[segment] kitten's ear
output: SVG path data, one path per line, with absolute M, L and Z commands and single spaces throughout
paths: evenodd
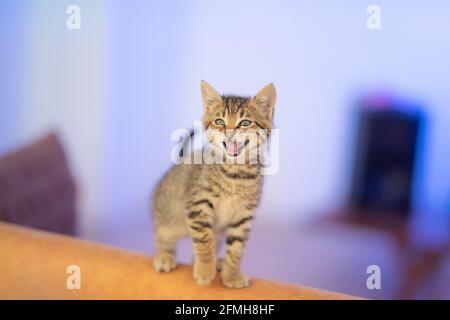
M 271 118 L 272 116 L 276 101 L 276 91 L 275 86 L 271 83 L 267 85 L 262 89 L 252 98 L 252 102 L 254 103 L 265 111 Z
M 215 89 L 209 84 L 206 81 L 202 80 L 201 83 L 201 90 L 203 102 L 205 110 L 206 111 L 211 111 L 215 108 L 220 104 L 222 103 L 222 99 L 221 97 Z

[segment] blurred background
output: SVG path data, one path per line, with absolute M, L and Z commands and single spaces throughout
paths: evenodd
M 206 80 L 220 92 L 251 95 L 272 81 L 279 92 L 274 120 L 280 131 L 279 173 L 266 178 L 263 197 L 244 259 L 244 269 L 250 275 L 373 298 L 450 298 L 450 129 L 450 40 L 450 1 L 324 1 L 161 1 L 13 0 L 0 2 L 0 219 L 75 235 L 83 238 L 153 255 L 153 233 L 148 199 L 158 180 L 171 165 L 172 130 L 191 127 L 201 116 L 200 79 Z M 366 284 L 370 264 L 381 267 L 381 289 L 369 290 Z M 67 8 L 73 4 L 79 7 L 80 28 L 69 29 L 66 22 L 75 13 Z M 180 261 L 190 263 L 192 258 L 189 240 L 179 245 Z M 367 8 L 375 3 L 380 10 L 378 30 L 369 28 L 374 13 Z

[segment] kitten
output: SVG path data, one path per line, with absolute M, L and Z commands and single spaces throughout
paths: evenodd
M 194 260 L 194 277 L 199 285 L 209 284 L 214 279 L 217 268 L 224 286 L 232 288 L 248 287 L 249 281 L 240 271 L 240 265 L 245 243 L 248 237 L 254 212 L 259 204 L 263 179 L 260 171 L 262 166 L 261 159 L 251 162 L 250 152 L 255 149 L 255 144 L 250 144 L 247 138 L 241 139 L 246 133 L 264 129 L 270 134 L 276 97 L 275 87 L 271 84 L 267 85 L 252 98 L 228 95 L 220 95 L 207 83 L 202 80 L 201 89 L 204 107 L 203 123 L 208 141 L 208 147 L 216 155 L 223 155 L 223 160 L 231 160 L 240 164 L 219 163 L 209 164 L 180 164 L 173 167 L 160 182 L 153 196 L 152 210 L 155 229 L 156 253 L 154 260 L 154 268 L 161 272 L 168 272 L 176 267 L 175 249 L 177 241 L 183 236 L 190 236 L 193 242 Z M 222 232 L 226 234 L 226 254 L 222 260 L 217 261 L 216 248 Z M 268 139 L 258 134 L 256 147 L 260 148 Z

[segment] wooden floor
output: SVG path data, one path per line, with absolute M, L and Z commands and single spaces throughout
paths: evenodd
M 256 220 L 246 251 L 243 267 L 247 274 L 262 278 L 281 281 L 364 297 L 376 299 L 395 299 L 401 297 L 399 292 L 407 273 L 405 261 L 398 253 L 394 240 L 384 233 L 348 226 L 328 224 L 307 223 L 290 225 L 279 225 Z M 82 237 L 131 250 L 153 254 L 152 227 L 149 219 L 142 221 L 131 221 L 108 230 L 98 230 Z M 410 297 L 415 298 L 450 299 L 450 260 L 448 256 L 439 267 L 428 277 L 417 285 Z M 367 277 L 366 268 L 371 265 L 378 265 L 381 269 L 381 290 L 368 290 L 366 283 Z M 187 239 L 180 242 L 178 256 L 181 262 L 188 263 L 192 261 L 191 243 Z

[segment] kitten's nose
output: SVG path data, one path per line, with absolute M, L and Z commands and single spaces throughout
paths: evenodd
M 233 140 L 234 132 L 235 131 L 231 130 L 227 129 L 226 131 L 226 135 L 227 141 L 231 142 Z

